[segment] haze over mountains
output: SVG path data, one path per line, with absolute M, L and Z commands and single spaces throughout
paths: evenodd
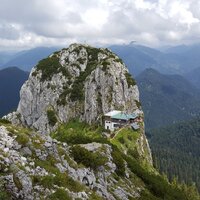
M 194 71 L 196 69 L 200 68 L 200 44 L 192 45 L 188 46 L 184 45 L 172 47 L 161 51 L 161 50 L 156 49 L 145 46 L 133 44 L 128 45 L 115 45 L 109 46 L 110 49 L 121 57 L 131 72 L 137 75 L 147 68 L 152 68 L 164 73 L 165 74 L 179 74 L 184 75 L 187 79 L 187 74 Z M 33 66 L 36 65 L 39 60 L 46 57 L 60 48 L 57 47 L 39 47 L 19 52 L 14 54 L 13 52 L 0 52 L 0 68 L 3 68 L 12 66 L 16 66 L 25 71 L 30 71 Z M 189 76 L 188 79 L 192 79 Z
M 160 51 L 149 47 L 138 45 L 115 45 L 110 47 L 110 48 L 122 58 L 130 70 L 136 75 L 137 75 L 147 68 L 152 68 L 157 70 L 166 74 L 179 74 L 187 76 L 186 72 L 187 73 L 195 69 L 200 67 L 200 45 L 183 46 L 179 46 L 171 48 L 169 48 L 164 51 Z
M 9 56 L 10 55 L 7 55 L 6 62 L 1 63 L 0 62 L 1 66 L 0 68 L 4 68 L 12 66 L 14 66 L 18 67 L 22 70 L 26 71 L 30 71 L 34 65 L 35 66 L 38 62 L 38 61 L 46 57 L 55 51 L 59 50 L 58 49 L 57 47 L 39 47 L 28 50 L 19 52 L 13 55 L 13 54 Z M 3 60 L 4 55 L 1 55 L 0 53 L 0 60 Z

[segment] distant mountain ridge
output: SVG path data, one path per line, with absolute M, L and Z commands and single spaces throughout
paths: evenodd
M 28 78 L 29 73 L 21 70 L 16 67 L 12 67 L 1 70 L 0 71 L 0 117 L 1 117 L 11 111 L 15 110 L 17 107 L 19 100 L 19 92 L 22 85 Z
M 3 64 L 1 68 L 5 68 L 11 66 L 16 66 L 25 71 L 30 71 L 38 62 L 40 60 L 48 56 L 54 52 L 58 50 L 58 48 L 56 47 L 38 47 L 28 50 L 22 51 L 17 53 L 13 56 L 7 62 Z
M 185 79 L 179 75 L 164 75 L 153 69 L 147 69 L 136 78 L 140 92 L 140 96 L 142 104 L 143 109 L 145 114 L 146 124 L 146 128 L 153 128 L 166 125 L 168 124 L 172 124 L 178 121 L 188 119 L 197 115 L 200 113 L 200 93 L 198 89 L 197 89 Z
M 199 44 L 187 46 L 183 45 L 178 46 L 169 48 L 164 51 L 160 51 L 153 48 L 148 47 L 134 44 L 128 45 L 114 45 L 109 47 L 112 51 L 119 55 L 124 61 L 128 68 L 131 73 L 137 75 L 147 68 L 152 68 L 157 70 L 160 72 L 167 74 L 178 74 L 182 75 L 189 72 L 194 69 L 200 67 L 200 46 Z

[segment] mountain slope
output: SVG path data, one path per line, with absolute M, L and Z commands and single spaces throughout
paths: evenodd
M 15 67 L 12 67 L 1 70 L 0 71 L 0 117 L 1 117 L 11 111 L 15 110 L 17 107 L 19 100 L 19 92 L 22 85 L 28 78 L 28 73 L 21 70 Z
M 154 160 L 157 168 L 162 172 L 166 173 L 171 180 L 175 176 L 180 180 L 178 181 L 183 181 L 188 184 L 195 182 L 200 191 L 200 151 L 199 147 L 200 139 L 200 119 L 197 118 L 192 120 L 184 122 L 177 123 L 173 125 L 157 129 L 150 130 L 148 133 L 150 143 L 152 151 L 154 156 Z
M 143 109 L 145 114 L 145 123 L 147 128 L 152 128 L 174 123 L 181 120 L 185 119 L 189 119 L 194 116 L 200 114 L 200 105 L 199 101 L 200 97 L 198 90 L 186 80 L 182 77 L 178 75 L 164 75 L 152 69 L 147 69 L 136 78 L 140 91 L 140 95 Z
M 0 198 L 5 199 L 48 199 L 76 199 L 91 200 L 100 199 L 113 200 L 122 199 L 127 200 L 131 199 L 140 200 L 175 200 L 179 199 L 184 200 L 192 199 L 199 200 L 199 196 L 194 189 L 184 186 L 171 184 L 153 168 L 149 147 L 144 132 L 143 113 L 140 106 L 138 89 L 136 84 L 122 61 L 117 56 L 107 49 L 98 49 L 87 45 L 73 44 L 67 48 L 53 54 L 40 62 L 32 71 L 27 82 L 22 86 L 19 106 L 16 112 L 9 114 L 6 118 L 11 120 L 13 124 L 4 118 L 0 120 L 0 172 Z M 112 133 L 102 127 L 102 115 L 115 108 L 127 113 L 137 112 L 141 114 L 137 130 L 133 130 L 129 124 Z
M 20 52 L 15 55 L 14 58 L 11 59 L 3 65 L 4 68 L 10 66 L 16 66 L 25 71 L 30 71 L 34 65 L 35 66 L 38 62 L 38 61 L 46 57 L 55 51 L 57 51 L 58 48 L 53 47 L 49 48 L 45 47 L 38 47 L 36 48 Z
M 199 200 L 200 198 L 198 194 L 193 187 L 182 186 L 178 184 L 171 184 L 163 176 L 159 175 L 151 165 L 143 165 L 141 161 L 145 158 L 135 151 L 138 146 L 138 136 L 144 133 L 127 128 L 121 130 L 121 134 L 125 136 L 123 141 L 122 138 L 108 139 L 103 138 L 100 129 L 96 129 L 93 125 L 89 125 L 76 121 L 72 121 L 62 125 L 54 134 L 57 138 L 59 136 L 62 141 L 58 141 L 45 134 L 40 134 L 32 130 L 14 126 L 3 120 L 0 124 L 0 147 L 1 155 L 0 164 L 1 168 L 0 181 L 0 198 L 9 200 L 14 198 L 27 200 L 40 199 L 64 199 L 70 200 L 74 199 L 91 200 L 112 200 L 123 199 L 127 200 L 131 199 L 138 200 L 178 200 L 176 199 L 186 200 L 190 199 L 195 200 Z M 131 148 L 127 154 L 119 150 L 127 147 L 128 143 L 132 143 Z M 68 143 L 64 142 L 65 140 L 61 134 L 72 134 L 73 131 L 74 137 L 67 136 Z M 118 146 L 113 145 L 117 140 Z M 126 136 L 129 140 L 124 140 Z

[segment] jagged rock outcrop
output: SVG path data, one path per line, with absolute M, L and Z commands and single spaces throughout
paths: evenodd
M 108 49 L 98 49 L 87 45 L 73 44 L 67 48 L 53 54 L 47 58 L 39 62 L 37 66 L 32 70 L 28 80 L 21 88 L 19 105 L 16 112 L 8 115 L 7 118 L 14 123 L 21 123 L 26 126 L 34 128 L 42 133 L 48 133 L 56 128 L 59 122 L 63 123 L 72 118 L 79 118 L 89 123 L 95 122 L 101 119 L 102 114 L 114 109 L 124 110 L 128 113 L 132 113 L 137 107 L 137 102 L 139 102 L 139 95 L 138 88 L 121 59 L 120 59 Z

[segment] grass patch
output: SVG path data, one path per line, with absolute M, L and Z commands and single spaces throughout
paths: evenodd
M 71 191 L 76 192 L 80 192 L 85 190 L 85 186 L 81 184 L 77 181 L 74 180 L 70 177 L 69 177 L 67 173 L 56 172 L 55 176 L 51 175 L 45 176 L 33 176 L 32 178 L 34 186 L 35 185 L 41 185 L 45 188 L 53 189 L 55 186 L 55 185 L 59 187 L 65 187 L 69 189 Z
M 31 134 L 30 135 L 31 131 L 31 130 L 26 128 L 20 127 L 17 128 L 17 129 L 13 126 L 10 124 L 9 123 L 6 127 L 10 135 L 15 136 L 17 136 L 15 140 L 21 145 L 24 146 L 28 146 L 26 145 L 30 142 L 29 141 Z
M 107 139 L 102 136 L 103 127 L 99 126 L 92 125 L 88 125 L 88 124 L 84 122 L 80 122 L 76 119 L 74 119 L 65 124 L 63 124 L 60 126 L 58 128 L 55 132 L 51 134 L 52 137 L 62 142 L 67 142 L 67 143 L 72 145 L 75 144 L 85 144 L 93 142 L 105 143 L 109 143 Z
M 25 146 L 26 146 L 29 141 L 29 136 L 26 136 L 28 135 L 21 133 L 23 134 L 18 134 L 16 138 L 16 140 L 20 145 Z
M 122 152 L 126 151 L 127 153 L 128 149 L 130 149 L 134 150 L 136 147 L 136 140 L 140 137 L 140 133 L 139 130 L 135 131 L 130 128 L 122 128 L 114 138 L 110 140 L 111 143 L 119 148 Z
M 48 197 L 49 200 L 72 200 L 72 198 L 71 198 L 66 190 L 59 188 L 61 189 L 57 189 L 56 192 L 55 192 Z

